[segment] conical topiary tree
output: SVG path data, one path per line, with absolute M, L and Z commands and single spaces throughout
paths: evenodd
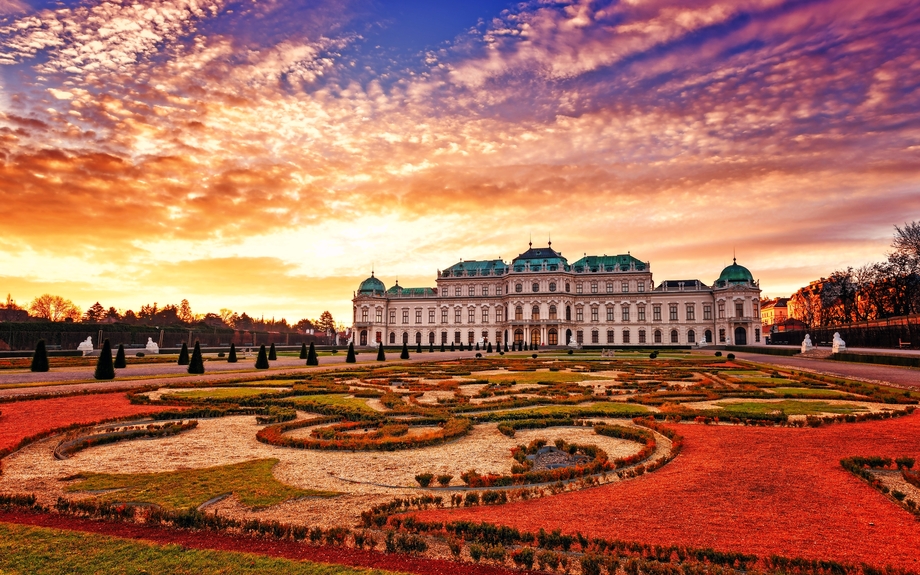
M 385 361 L 386 359 L 384 349 L 382 343 L 378 343 L 378 351 L 376 360 L 379 361 Z
M 433 341 L 430 341 L 429 343 L 429 347 L 428 351 L 429 353 L 433 353 L 434 351 Z
M 188 365 L 190 360 L 189 355 L 188 349 L 186 343 L 183 343 L 180 351 L 178 361 L 178 365 Z
M 353 342 L 350 342 L 349 345 L 346 357 L 346 363 L 356 363 L 356 357 Z
M 126 368 L 126 358 L 124 346 L 123 344 L 120 344 L 118 348 L 114 362 L 114 368 Z
M 235 344 L 231 342 L 228 357 L 228 363 L 235 363 L 238 361 L 236 351 Z
M 420 339 L 417 343 L 417 346 L 416 353 L 421 354 L 422 352 L 421 340 Z
M 404 342 L 400 358 L 401 359 L 405 360 L 410 358 L 407 344 L 408 343 Z
M 479 351 L 480 349 L 479 344 L 480 343 L 476 342 L 475 347 L 475 351 Z
M 115 372 L 110 342 L 107 338 L 103 344 L 97 363 L 94 375 L 95 379 L 100 380 L 111 380 L 115 378 Z
M 269 369 L 269 361 L 267 355 L 265 344 L 261 344 L 255 365 L 255 369 Z
M 37 343 L 32 359 L 30 371 L 35 372 L 48 372 L 50 368 L 49 363 L 46 345 L 44 340 L 40 339 Z
M 464 351 L 464 345 L 462 341 L 458 344 L 459 351 Z
M 493 348 L 491 342 L 488 342 L 487 348 L 486 351 L 487 353 L 491 353 L 493 352 Z
M 310 366 L 314 366 L 318 365 L 318 357 L 316 352 L 314 343 L 311 342 L 307 356 L 306 365 Z
M 443 340 L 441 342 L 440 348 L 440 352 L 445 352 L 445 344 Z
M 307 359 L 308 355 L 308 351 L 305 342 L 304 342 L 301 349 L 299 358 L 302 359 Z
M 455 347 L 454 342 L 451 342 L 450 349 L 451 352 L 455 351 Z
M 200 347 L 200 343 L 196 341 L 188 368 L 188 373 L 193 374 L 205 374 L 205 368 L 203 363 L 203 359 Z
M 277 355 L 275 345 L 274 343 L 271 343 L 270 350 L 269 348 L 268 358 L 271 362 L 277 360 Z

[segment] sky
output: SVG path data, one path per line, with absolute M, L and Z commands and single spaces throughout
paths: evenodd
M 387 285 L 434 286 L 437 272 L 463 259 L 511 258 L 548 240 L 572 262 L 582 256 L 627 253 L 650 262 L 655 281 L 695 278 L 710 284 L 734 255 L 759 280 L 765 296 L 782 296 L 838 269 L 884 260 L 896 225 L 920 219 L 920 0 L 627 0 L 617 1 L 243 0 L 0 0 L 0 290 L 24 305 L 42 293 L 60 294 L 85 308 L 97 301 L 124 310 L 188 300 L 198 314 L 223 308 L 294 321 L 330 310 L 339 321 L 350 319 L 352 293 L 372 269 Z

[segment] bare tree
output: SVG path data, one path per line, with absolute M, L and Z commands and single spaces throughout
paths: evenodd
M 44 294 L 37 297 L 30 303 L 29 310 L 32 316 L 56 322 L 68 319 L 75 321 L 79 320 L 81 316 L 81 310 L 71 301 L 59 296 L 48 294 Z
M 911 256 L 916 259 L 920 259 L 920 222 L 915 221 L 905 225 L 903 228 L 895 226 L 895 234 L 892 245 L 896 251 Z

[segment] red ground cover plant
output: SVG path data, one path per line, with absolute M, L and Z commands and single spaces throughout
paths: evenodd
M 763 557 L 772 554 L 879 566 L 888 565 L 920 572 L 920 525 L 913 516 L 840 466 L 840 458 L 852 455 L 886 453 L 920 456 L 920 413 L 898 419 L 849 424 L 837 424 L 819 428 L 770 428 L 731 426 L 674 425 L 684 437 L 683 454 L 657 472 L 629 481 L 504 506 L 463 508 L 416 513 L 419 519 L 430 521 L 474 520 L 507 525 L 523 530 L 560 529 L 568 533 L 664 545 L 680 545 L 757 554 Z
M 53 429 L 57 429 L 77 424 L 89 424 L 110 419 L 152 413 L 175 408 L 167 406 L 133 405 L 123 393 L 105 393 L 57 398 L 39 399 L 0 404 L 0 454 L 4 454 L 8 449 L 13 448 L 26 438 L 35 436 Z

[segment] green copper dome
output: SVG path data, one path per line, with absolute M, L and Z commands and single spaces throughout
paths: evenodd
M 716 282 L 716 286 L 721 287 L 728 285 L 753 283 L 753 277 L 750 271 L 746 268 L 737 264 L 733 258 L 733 264 L 724 268 L 719 278 Z
M 372 276 L 362 281 L 358 289 L 358 294 L 363 295 L 374 295 L 376 294 L 383 295 L 386 291 L 385 285 L 379 279 L 375 278 L 372 271 Z

